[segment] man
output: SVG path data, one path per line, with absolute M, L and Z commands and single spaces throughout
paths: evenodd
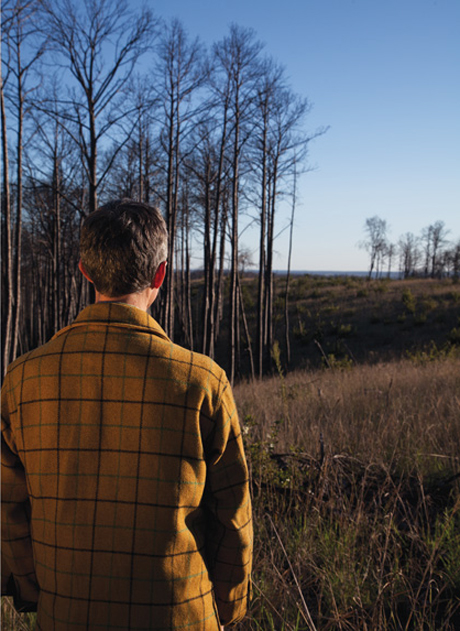
M 250 586 L 252 531 L 248 475 L 235 403 L 225 373 L 211 359 L 173 344 L 147 311 L 156 298 L 166 273 L 167 231 L 159 211 L 128 199 L 108 204 L 86 218 L 82 228 L 80 271 L 94 284 L 97 303 L 83 310 L 73 324 L 61 330 L 47 344 L 22 356 L 10 366 L 2 389 L 3 525 L 4 584 L 20 610 L 37 610 L 37 630 L 169 630 L 212 631 L 239 621 L 245 614 Z

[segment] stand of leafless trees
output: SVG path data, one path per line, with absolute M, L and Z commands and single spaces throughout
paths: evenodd
M 399 260 L 398 271 L 401 278 L 419 277 L 432 278 L 438 278 L 447 277 L 460 278 L 460 240 L 452 241 L 448 239 L 449 232 L 444 222 L 439 220 L 423 229 L 419 237 L 410 231 L 401 236 L 396 244 L 391 243 L 388 238 L 388 226 L 386 220 L 376 216 L 367 218 L 364 226 L 366 238 L 358 245 L 367 250 L 370 260 L 368 278 L 374 277 L 379 278 L 390 275 L 396 256 Z
M 222 348 L 231 380 L 239 373 L 243 353 L 250 358 L 251 374 L 260 376 L 269 368 L 273 334 L 273 258 L 275 239 L 281 227 L 293 226 L 295 179 L 308 169 L 306 162 L 309 141 L 326 130 L 309 133 L 304 129 L 310 103 L 291 92 L 283 69 L 267 56 L 253 31 L 232 25 L 227 36 L 207 50 L 198 40 L 191 40 L 178 20 L 166 23 L 146 9 L 135 14 L 124 0 L 5 0 L 2 5 L 2 66 L 1 91 L 2 151 L 2 312 L 3 370 L 19 354 L 47 341 L 57 329 L 68 324 L 91 299 L 91 290 L 77 272 L 80 221 L 108 198 L 129 197 L 155 204 L 163 211 L 170 233 L 168 275 L 154 314 L 174 340 L 214 356 Z M 251 220 L 260 232 L 252 250 L 257 253 L 259 279 L 256 315 L 248 319 L 240 279 L 241 233 Z M 194 282 L 193 270 L 203 269 L 199 283 Z M 284 203 L 293 213 L 283 213 Z

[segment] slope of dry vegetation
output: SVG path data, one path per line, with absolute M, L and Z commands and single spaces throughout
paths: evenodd
M 443 355 L 460 342 L 460 283 L 453 278 L 437 279 L 418 278 L 403 280 L 382 279 L 369 281 L 364 277 L 295 275 L 290 279 L 286 312 L 286 275 L 276 274 L 274 282 L 274 296 L 272 346 L 278 344 L 282 368 L 289 371 L 326 365 L 380 362 L 402 358 L 409 353 L 429 352 L 436 355 L 439 350 Z M 236 380 L 251 375 L 251 357 L 257 373 L 257 274 L 246 273 L 241 280 L 241 302 L 245 317 L 240 326 Z M 227 278 L 222 320 L 214 359 L 228 371 L 229 366 L 230 328 L 227 305 L 229 288 Z M 193 280 L 192 295 L 194 329 L 198 340 L 200 339 L 203 280 L 201 273 L 196 273 Z M 263 361 L 268 373 L 275 368 L 275 363 Z M 202 350 L 198 343 L 195 350 Z M 286 329 L 290 332 L 287 340 Z
M 253 601 L 250 618 L 240 629 L 415 629 L 452 630 L 460 628 L 460 358 L 432 361 L 406 360 L 355 367 L 350 370 L 319 370 L 280 376 L 260 383 L 240 384 L 235 392 L 241 414 L 251 466 L 254 494 L 256 546 Z
M 293 280 L 290 298 L 290 323 L 293 364 L 299 366 L 324 362 L 315 340 L 320 343 L 326 356 L 331 354 L 336 358 L 362 362 L 370 362 L 399 358 L 412 351 L 418 351 L 434 344 L 440 349 L 453 340 L 451 331 L 459 327 L 460 307 L 460 285 L 451 279 L 374 280 L 370 282 L 363 278 L 355 277 L 329 277 L 301 276 Z M 275 339 L 283 341 L 284 319 L 278 315 Z M 283 278 L 279 277 L 277 285 L 278 291 L 278 305 L 284 301 Z

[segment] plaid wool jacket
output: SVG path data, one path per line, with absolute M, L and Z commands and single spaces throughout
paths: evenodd
M 173 344 L 153 318 L 140 309 L 119 303 L 98 303 L 83 310 L 72 325 L 58 332 L 51 341 L 19 358 L 10 366 L 2 390 L 2 519 L 5 592 L 14 595 L 18 607 L 37 609 L 37 628 L 46 631 L 75 630 L 169 630 L 211 631 L 240 620 L 247 609 L 252 555 L 252 522 L 247 468 L 234 400 L 225 373 L 211 359 Z

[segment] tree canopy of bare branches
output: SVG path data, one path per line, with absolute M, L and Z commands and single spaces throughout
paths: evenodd
M 153 311 L 173 339 L 221 359 L 232 380 L 248 366 L 251 374 L 260 376 L 270 369 L 273 338 L 273 259 L 277 235 L 289 226 L 292 234 L 295 203 L 294 183 L 308 170 L 307 155 L 310 140 L 324 131 L 308 132 L 305 127 L 311 105 L 292 91 L 283 68 L 268 56 L 254 31 L 231 24 L 227 35 L 207 50 L 198 39 L 191 39 L 178 19 L 166 23 L 147 10 L 133 11 L 125 0 L 5 0 L 2 9 L 4 36 L 2 44 L 2 212 L 4 249 L 1 285 L 9 299 L 2 305 L 3 358 L 5 366 L 20 353 L 46 341 L 60 327 L 68 324 L 91 297 L 88 284 L 77 274 L 79 229 L 82 219 L 109 198 L 128 196 L 160 206 L 169 227 L 168 277 Z M 258 260 L 259 287 L 255 314 L 248 312 L 241 274 L 242 259 Z M 241 234 L 251 223 L 259 227 L 258 244 L 241 245 Z M 202 284 L 194 281 L 201 268 Z

